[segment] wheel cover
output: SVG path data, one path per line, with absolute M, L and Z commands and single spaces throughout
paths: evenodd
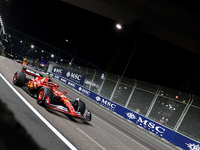
M 38 99 L 39 101 L 43 99 L 44 94 L 44 90 L 41 90 L 38 95 Z
M 46 96 L 45 100 L 45 104 L 48 106 L 50 106 L 50 100 L 49 96 Z
M 17 72 L 14 76 L 13 81 L 16 82 L 17 78 Z

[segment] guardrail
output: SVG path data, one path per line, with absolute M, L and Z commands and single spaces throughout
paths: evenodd
M 162 87 L 152 86 L 151 91 L 147 91 L 147 86 L 137 85 L 137 82 L 132 83 L 132 87 L 129 94 L 125 95 L 126 101 L 123 100 L 119 101 L 116 95 L 119 94 L 120 88 L 124 88 L 123 93 L 129 85 L 120 82 L 116 79 L 116 83 L 113 87 L 113 91 L 110 95 L 111 100 L 102 94 L 103 92 L 105 93 L 107 88 L 111 86 L 105 83 L 106 81 L 105 76 L 100 86 L 98 91 L 94 92 L 95 91 L 92 87 L 96 86 L 94 82 L 96 76 L 90 77 L 91 81 L 89 81 L 86 75 L 82 71 L 82 73 L 68 69 L 65 69 L 51 65 L 48 70 L 51 76 L 59 80 L 68 86 L 72 88 L 90 98 L 96 102 L 118 114 L 134 123 L 155 134 L 180 147 L 187 150 L 200 150 L 200 144 L 195 140 L 183 134 L 186 132 L 181 133 L 179 129 L 185 126 L 180 124 L 185 121 L 182 120 L 187 121 L 187 117 L 186 113 L 192 113 L 190 108 L 192 108 L 193 100 L 189 94 L 181 92 L 174 98 L 183 97 L 176 101 L 172 98 L 170 98 L 170 95 L 165 95 Z M 133 99 L 138 99 L 144 101 L 139 95 L 143 95 L 148 103 L 149 107 L 143 110 L 134 109 L 133 103 L 130 101 Z M 171 121 L 169 126 L 167 120 L 163 117 L 156 121 L 156 115 L 160 117 L 159 113 L 170 118 L 175 120 L 175 122 Z M 169 111 L 174 114 L 171 116 L 166 112 Z M 176 110 L 179 115 L 178 116 L 174 115 Z M 164 103 L 167 99 L 171 103 Z M 103 89 L 106 84 L 108 87 Z M 150 96 L 152 100 L 148 101 Z M 140 108 L 139 104 L 136 108 Z M 142 103 L 143 107 L 146 106 Z M 83 82 L 83 85 L 79 84 Z M 88 82 L 90 82 L 88 87 Z M 84 80 L 84 82 L 80 80 Z M 185 98 L 188 97 L 188 99 Z

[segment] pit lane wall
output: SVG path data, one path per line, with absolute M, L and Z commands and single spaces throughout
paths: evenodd
M 118 104 L 104 97 L 99 95 L 93 91 L 89 90 L 82 85 L 81 84 L 85 78 L 85 74 L 83 74 L 77 73 L 71 70 L 68 70 L 53 66 L 49 69 L 48 70 L 50 75 L 70 87 L 90 98 L 96 102 L 109 109 L 125 118 L 149 131 L 174 144 L 183 149 L 188 150 L 200 150 L 200 143 L 196 142 L 196 141 L 173 130 L 159 123 L 149 119 L 148 118 Z

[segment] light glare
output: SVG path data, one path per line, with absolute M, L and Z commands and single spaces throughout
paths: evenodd
M 119 24 L 118 24 L 115 26 L 119 29 L 121 29 L 123 27 Z

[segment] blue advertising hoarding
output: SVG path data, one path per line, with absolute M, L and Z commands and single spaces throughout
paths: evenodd
M 86 75 L 87 74 L 81 73 L 74 71 L 69 70 L 57 67 L 53 67 L 52 72 L 53 73 L 58 76 L 61 76 L 78 84 L 83 85 Z
M 168 128 L 156 122 L 149 119 L 134 112 L 115 103 L 85 88 L 63 77 L 58 75 L 59 74 L 50 73 L 51 76 L 59 80 L 67 85 L 95 101 L 105 107 L 109 109 L 127 119 L 142 127 L 151 132 L 159 136 L 176 145 L 186 150 L 200 150 L 200 143 L 197 142 L 187 137 Z

